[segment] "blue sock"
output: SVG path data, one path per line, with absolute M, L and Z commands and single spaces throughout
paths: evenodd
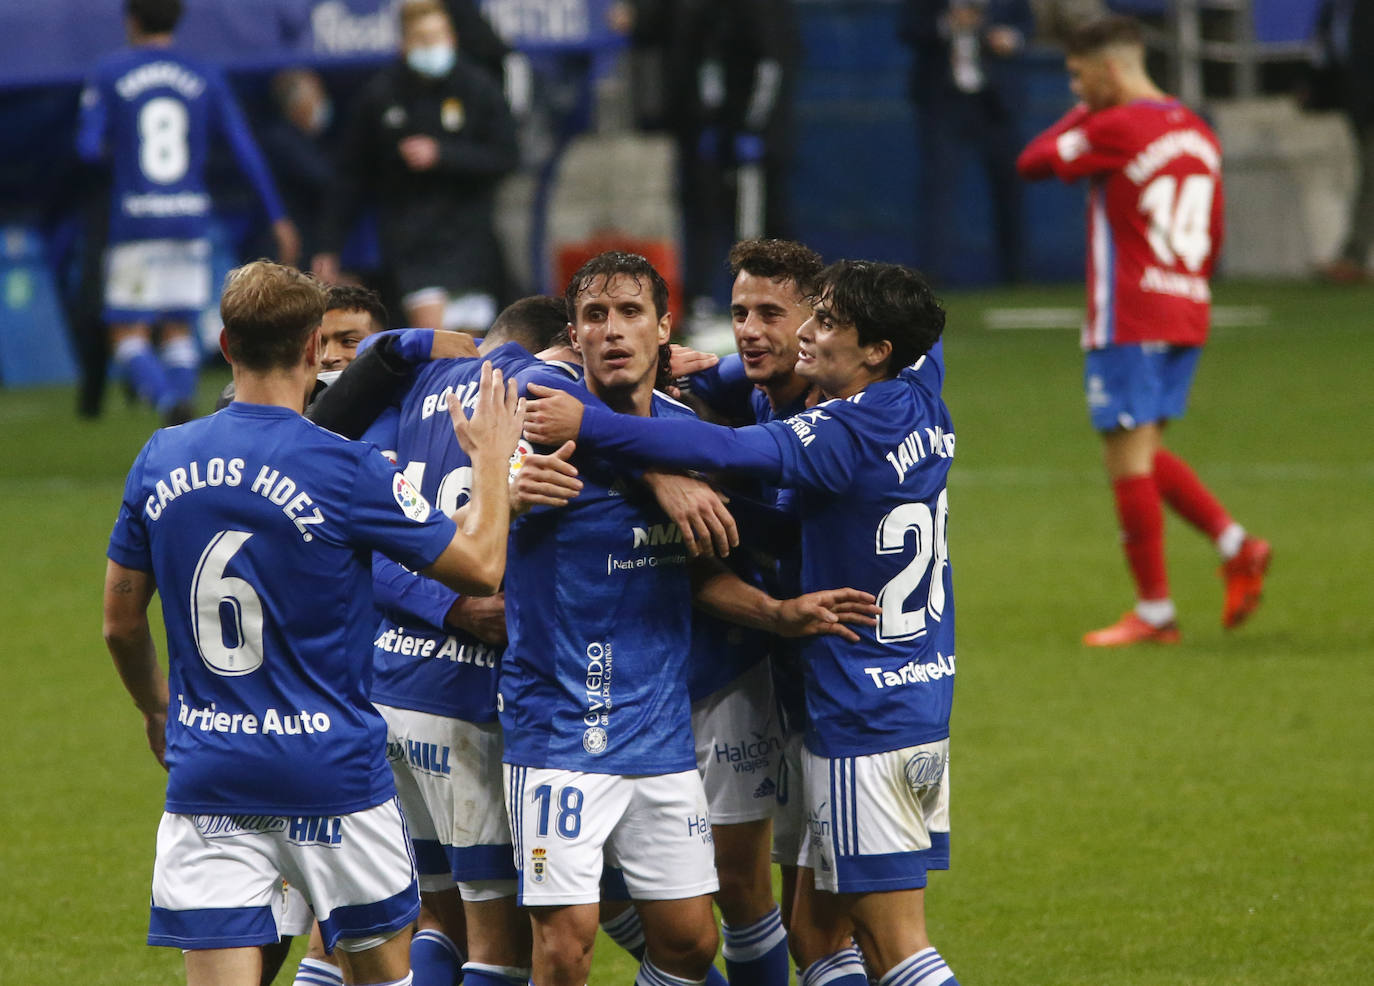
M 137 395 L 156 408 L 163 404 L 170 390 L 165 370 L 147 339 L 135 336 L 123 339 L 114 347 L 113 358 L 115 363 L 125 375 Z
M 909 956 L 884 975 L 880 981 L 880 986 L 959 986 L 954 975 L 937 951 L 932 946 Z
M 638 960 L 642 961 L 645 953 L 645 944 L 643 927 L 636 909 L 631 907 L 620 915 L 601 924 L 602 930 L 618 945 Z
M 723 951 L 729 982 L 734 986 L 787 986 L 789 973 L 789 961 L 786 932 L 782 925 L 780 909 L 775 906 L 768 914 L 751 925 L 737 928 L 722 923 Z
M 496 966 L 470 962 L 465 962 L 462 968 L 463 986 L 527 986 L 530 975 L 530 968 Z
M 799 978 L 800 986 L 869 986 L 869 981 L 861 958 L 857 949 L 852 946 L 818 960 L 806 968 Z
M 198 380 L 199 354 L 193 340 L 185 335 L 168 341 L 160 349 L 160 357 L 165 370 L 167 385 L 167 404 L 172 404 L 190 401 L 195 395 Z
M 343 979 L 342 972 L 338 967 L 325 962 L 309 958 L 303 958 L 300 963 L 292 986 L 343 986 Z
M 417 932 L 412 939 L 410 949 L 410 959 L 415 986 L 453 986 L 461 980 L 462 955 L 447 935 L 438 930 L 426 929 Z

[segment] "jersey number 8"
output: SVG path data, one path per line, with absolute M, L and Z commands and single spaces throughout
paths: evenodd
M 149 100 L 138 112 L 139 160 L 141 171 L 151 181 L 161 184 L 171 184 L 180 180 L 188 171 L 190 154 L 187 139 L 188 129 L 188 114 L 184 103 L 170 97 L 160 97 Z

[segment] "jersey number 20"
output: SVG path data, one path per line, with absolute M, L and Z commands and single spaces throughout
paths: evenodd
M 948 511 L 947 490 L 941 490 L 933 512 L 926 503 L 914 502 L 902 504 L 890 511 L 879 524 L 876 533 L 876 550 L 879 555 L 892 554 L 906 550 L 909 535 L 915 542 L 915 553 L 910 562 L 879 591 L 876 601 L 882 609 L 875 635 L 880 642 L 891 642 L 911 639 L 926 633 L 928 619 L 938 621 L 942 618 L 946 601 L 944 577 L 948 561 L 947 525 Z M 908 609 L 911 598 L 928 574 L 929 584 L 926 600 Z
M 260 598 L 251 584 L 244 579 L 224 574 L 230 560 L 252 536 L 249 532 L 226 530 L 218 533 L 210 540 L 199 559 L 191 584 L 190 611 L 195 642 L 202 660 L 211 671 L 224 676 L 238 676 L 250 673 L 263 664 L 263 612 Z

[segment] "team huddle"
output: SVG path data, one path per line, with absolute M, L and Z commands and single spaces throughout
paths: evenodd
M 808 983 L 867 982 L 866 967 L 898 983 L 953 981 L 925 936 L 921 894 L 928 870 L 948 866 L 948 723 L 955 663 L 945 487 L 955 436 L 941 397 L 943 313 L 920 275 L 896 265 L 841 262 L 826 268 L 800 244 L 750 240 L 734 250 L 740 356 L 714 366 L 698 354 L 694 402 L 729 425 L 708 423 L 659 388 L 670 327 L 665 282 L 641 256 L 603 253 L 574 275 L 564 299 L 528 298 L 501 314 L 473 358 L 434 359 L 436 334 L 412 329 L 368 340 L 413 361 L 367 430 L 375 444 L 350 441 L 300 416 L 314 384 L 329 296 L 308 276 L 262 260 L 233 272 L 223 293 L 224 350 L 235 371 L 236 399 L 218 414 L 155 434 L 133 467 L 110 545 L 106 636 L 170 774 L 154 879 L 150 942 L 185 948 L 191 981 L 244 960 L 260 970 L 259 949 L 283 934 L 281 879 L 302 893 L 350 982 L 409 982 L 410 927 L 463 951 L 465 983 L 586 983 L 598 922 L 641 958 L 640 983 L 706 982 L 719 944 L 711 900 L 719 896 L 731 982 L 787 982 L 789 936 L 769 884 L 770 857 L 785 866 L 791 950 Z M 168 682 L 158 672 L 145 612 L 155 586 L 162 596 L 171 656 Z M 366 352 L 324 393 L 357 395 Z M 329 424 L 340 400 L 319 399 L 309 413 Z

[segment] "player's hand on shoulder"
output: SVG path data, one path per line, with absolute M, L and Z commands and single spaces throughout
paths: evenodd
M 856 642 L 860 639 L 850 626 L 876 626 L 876 619 L 881 610 L 872 594 L 849 588 L 814 591 L 779 603 L 776 632 L 781 636 L 795 637 L 825 634 L 838 635 L 851 642 Z
M 680 473 L 650 469 L 643 474 L 644 481 L 649 487 L 663 510 L 681 531 L 684 545 L 690 557 L 727 557 L 731 548 L 739 545 L 739 533 L 733 517 L 726 507 L 728 499 L 705 481 Z
M 673 343 L 670 347 L 670 372 L 672 377 L 676 378 L 692 374 L 716 366 L 719 362 L 719 357 L 714 354 L 698 351 Z
M 477 345 L 471 335 L 463 331 L 437 330 L 433 333 L 430 356 L 431 360 L 477 357 L 478 353 Z
M 569 460 L 575 449 L 575 443 L 569 441 L 550 454 L 531 453 L 525 455 L 512 467 L 510 481 L 510 499 L 512 513 L 522 514 L 534 506 L 562 507 L 581 492 L 582 484 L 576 468 Z
M 461 448 L 475 463 L 483 456 L 493 465 L 497 459 L 503 466 L 515 450 L 524 424 L 525 414 L 525 400 L 519 397 L 516 383 L 505 381 L 500 370 L 494 369 L 490 362 L 483 362 L 479 387 L 471 417 L 465 415 L 462 401 L 453 394 L 448 395 L 447 401 L 456 436 Z
M 504 600 L 504 593 L 498 593 L 492 596 L 481 597 L 466 595 L 459 596 L 444 618 L 446 624 L 465 631 L 487 644 L 504 647 L 507 642 Z
M 580 430 L 583 413 L 583 404 L 568 392 L 530 382 L 527 389 L 532 399 L 528 402 L 525 424 L 525 436 L 534 444 L 555 446 L 577 439 Z

